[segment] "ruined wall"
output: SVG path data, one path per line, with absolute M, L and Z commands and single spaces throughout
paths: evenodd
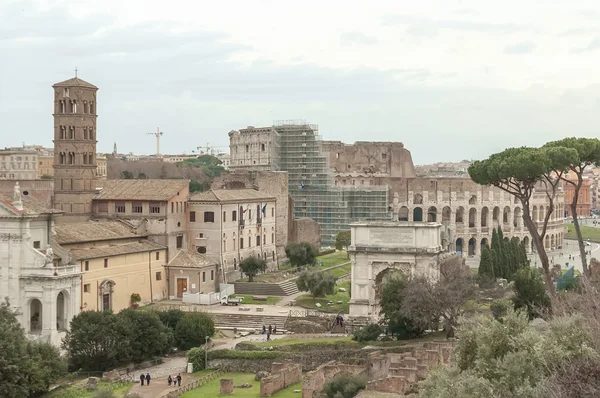
M 302 218 L 300 219 L 294 219 L 293 221 L 291 238 L 290 241 L 297 243 L 302 242 L 306 242 L 311 243 L 315 247 L 317 251 L 320 251 L 321 245 L 321 228 L 319 224 L 315 221 L 309 218 Z
M 302 375 L 302 369 L 301 365 L 290 363 L 273 363 L 271 367 L 271 375 L 260 380 L 260 395 L 261 397 L 273 395 L 276 392 L 301 381 Z

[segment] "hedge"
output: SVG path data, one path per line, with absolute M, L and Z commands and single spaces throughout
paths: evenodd
M 273 351 L 249 351 L 235 350 L 221 349 L 221 350 L 208 351 L 208 356 L 209 360 L 216 359 L 241 359 L 252 360 L 273 359 L 277 359 L 282 357 L 284 353 Z
M 321 251 L 317 254 L 317 256 L 321 256 L 329 254 L 336 253 L 336 249 L 329 249 Z

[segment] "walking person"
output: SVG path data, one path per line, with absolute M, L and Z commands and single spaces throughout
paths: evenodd
M 178 386 L 181 386 L 182 377 L 180 373 L 179 373 L 176 379 L 177 379 L 177 382 Z
M 144 386 L 145 377 L 144 374 L 140 374 L 140 378 L 141 386 Z
M 268 334 L 271 334 L 272 332 L 272 327 L 273 326 L 269 325 L 268 330 Z
M 276 324 L 273 328 L 273 334 L 274 336 L 277 332 L 277 329 Z
M 266 334 L 266 329 L 265 325 L 263 325 L 262 330 L 262 334 Z
M 269 329 L 267 332 L 267 339 L 265 340 L 269 341 L 270 339 L 271 334 L 271 330 Z
M 167 380 L 169 388 L 170 387 L 172 383 L 173 379 L 172 378 L 170 374 Z
M 148 387 L 150 384 L 151 377 L 148 372 L 145 377 Z

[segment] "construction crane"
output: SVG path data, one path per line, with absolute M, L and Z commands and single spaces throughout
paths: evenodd
M 218 148 L 228 148 L 228 146 L 211 146 L 210 143 L 207 142 L 206 146 L 198 146 L 197 149 L 200 150 L 200 154 L 207 154 L 212 155 L 214 154 L 213 149 Z
M 156 156 L 159 157 L 160 155 L 160 138 L 163 134 L 164 133 L 159 131 L 161 130 L 157 127 L 157 131 L 154 133 L 145 133 L 148 135 L 154 135 L 156 138 Z

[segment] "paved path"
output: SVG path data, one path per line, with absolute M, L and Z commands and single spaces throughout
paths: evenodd
M 135 372 L 134 376 L 136 383 L 129 391 L 140 394 L 144 398 L 148 398 L 161 397 L 163 392 L 167 392 L 168 388 L 167 379 L 169 374 L 176 375 L 181 372 L 182 378 L 182 385 L 196 378 L 192 375 L 185 374 L 184 371 L 187 365 L 187 361 L 185 357 L 172 357 L 166 359 L 163 363 L 143 370 L 144 374 L 149 373 L 152 378 L 149 386 L 145 385 L 142 387 L 139 382 L 139 378 L 140 372 Z

